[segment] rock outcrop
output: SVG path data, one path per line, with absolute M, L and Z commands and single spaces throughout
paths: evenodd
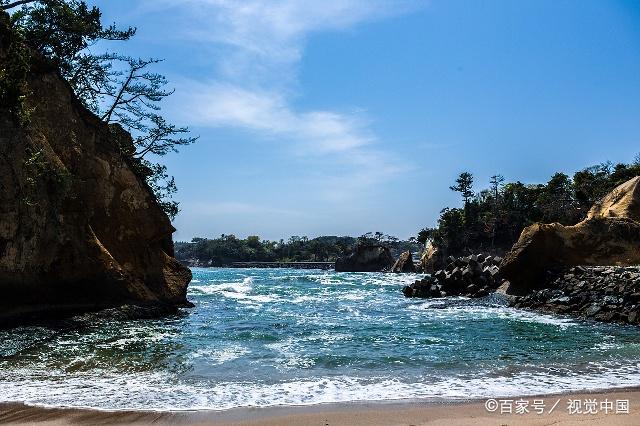
M 413 260 L 411 252 L 407 250 L 401 254 L 392 267 L 391 271 L 395 273 L 411 273 L 416 272 L 416 269 Z
M 444 258 L 441 251 L 430 241 L 426 246 L 422 254 L 418 268 L 421 271 L 425 273 L 432 273 L 439 269 L 445 268 L 446 264 Z
M 446 259 L 448 263 L 445 269 L 437 271 L 431 275 L 403 288 L 403 294 L 407 297 L 430 298 L 437 298 L 451 296 L 483 297 L 494 291 L 500 284 L 499 271 L 498 266 L 503 259 L 499 257 L 478 254 L 458 258 L 450 257 Z
M 387 271 L 394 265 L 394 259 L 390 252 L 389 248 L 381 245 L 358 245 L 353 253 L 347 256 L 338 258 L 335 264 L 335 270 L 338 272 L 374 272 Z
M 185 293 L 192 274 L 174 258 L 172 235 L 174 229 L 145 181 L 138 176 L 129 162 L 121 153 L 121 144 L 116 141 L 107 125 L 90 112 L 76 99 L 69 86 L 52 67 L 35 57 L 27 78 L 26 105 L 31 111 L 28 124 L 19 124 L 7 105 L 0 105 L 0 322 L 11 319 L 94 310 L 126 304 L 164 307 L 188 304 Z M 8 61 L 9 41 L 4 30 L 0 38 L 0 66 L 3 70 Z M 6 25 L 4 15 L 0 25 Z
M 640 324 L 640 267 L 612 267 L 594 266 L 588 267 L 578 266 L 561 272 L 548 275 L 544 289 L 535 290 L 525 296 L 511 298 L 511 306 L 528 309 L 565 314 L 607 322 L 618 322 L 636 324 Z
M 567 267 L 582 265 L 591 265 L 624 266 L 640 264 L 640 177 L 635 177 L 619 186 L 592 207 L 585 220 L 573 226 L 564 226 L 558 223 L 548 224 L 534 224 L 524 229 L 519 239 L 502 263 L 500 272 L 510 283 L 507 293 L 521 296 L 544 286 L 544 274 L 550 270 L 561 270 Z

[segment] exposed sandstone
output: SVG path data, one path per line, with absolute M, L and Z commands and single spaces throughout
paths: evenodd
M 401 253 L 399 257 L 394 264 L 391 269 L 392 272 L 399 273 L 415 272 L 416 270 L 413 260 L 411 252 L 408 250 L 402 253 Z
M 501 266 L 501 275 L 511 282 L 507 292 L 511 294 L 525 294 L 544 285 L 544 275 L 546 271 L 580 265 L 611 265 L 624 266 L 640 264 L 640 177 L 635 177 L 619 186 L 592 207 L 586 219 L 574 226 L 564 226 L 558 223 L 548 224 L 534 224 L 524 229 L 518 241 L 506 256 Z
M 422 254 L 418 268 L 420 271 L 427 273 L 432 273 L 437 270 L 443 268 L 445 264 L 442 253 L 432 242 L 429 242 L 425 248 Z
M 52 313 L 85 311 L 128 304 L 165 307 L 187 304 L 186 289 L 191 277 L 190 271 L 175 260 L 172 239 L 173 228 L 145 181 L 138 176 L 121 152 L 120 146 L 106 125 L 80 104 L 66 82 L 50 67 L 35 58 L 28 79 L 27 107 L 33 108 L 29 123 L 20 126 L 4 104 L 0 109 L 0 321 L 21 316 L 39 316 Z M 7 39 L 0 40 L 0 66 L 6 63 Z

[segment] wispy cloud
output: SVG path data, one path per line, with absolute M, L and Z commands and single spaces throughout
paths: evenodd
M 363 23 L 403 13 L 417 5 L 415 1 L 391 0 L 329 0 L 315 1 L 293 0 L 186 0 L 179 2 L 164 0 L 155 0 L 146 4 L 149 9 L 171 8 L 180 13 L 187 13 L 191 24 L 183 30 L 182 37 L 188 37 L 195 43 L 206 43 L 224 48 L 224 52 L 217 61 L 211 77 L 204 81 L 186 79 L 180 82 L 174 105 L 180 105 L 174 112 L 182 115 L 181 120 L 202 126 L 239 128 L 257 132 L 266 137 L 290 142 L 293 154 L 321 158 L 330 156 L 333 161 L 349 165 L 340 175 L 334 175 L 323 182 L 348 181 L 360 188 L 365 188 L 402 171 L 403 165 L 380 148 L 381 142 L 370 129 L 370 123 L 365 111 L 354 106 L 352 111 L 304 110 L 293 107 L 293 99 L 304 94 L 304 90 L 297 87 L 297 68 L 302 57 L 306 40 L 313 33 L 325 31 L 342 31 Z
M 295 143 L 296 153 L 304 152 L 316 155 L 329 154 L 352 151 L 375 142 L 376 138 L 368 129 L 369 122 L 364 115 L 357 111 L 349 114 L 326 111 L 313 111 L 303 112 L 293 111 L 283 93 L 271 91 L 251 90 L 227 83 L 216 81 L 204 82 L 189 81 L 180 83 L 181 93 L 176 94 L 176 104 L 181 106 L 174 114 L 182 115 L 182 120 L 201 126 L 236 127 L 262 132 L 266 136 L 284 137 Z M 183 105 L 190 105 L 186 110 Z

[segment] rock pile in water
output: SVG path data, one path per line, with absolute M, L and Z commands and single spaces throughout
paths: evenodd
M 409 286 L 403 287 L 403 292 L 406 297 L 433 298 L 462 295 L 473 297 L 479 297 L 486 296 L 500 285 L 499 272 L 499 265 L 502 261 L 502 257 L 477 254 L 468 256 L 455 258 L 450 256 L 446 260 L 448 265 L 443 269 L 439 270 Z
M 533 309 L 582 317 L 607 322 L 618 322 L 640 324 L 640 267 L 590 266 L 576 266 L 559 273 L 550 274 L 546 281 L 545 288 L 537 290 L 520 297 L 513 297 L 510 304 L 517 308 Z

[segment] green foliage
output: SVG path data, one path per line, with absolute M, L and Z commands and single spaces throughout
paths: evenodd
M 38 205 L 38 190 L 46 189 L 47 194 L 51 195 L 52 207 L 55 208 L 59 207 L 60 202 L 66 198 L 71 187 L 72 180 L 72 176 L 66 169 L 56 167 L 47 161 L 42 150 L 29 150 L 23 164 L 25 179 L 25 184 L 23 190 L 23 196 L 22 200 L 25 205 L 31 207 Z
M 183 260 L 191 260 L 196 259 L 204 263 L 209 263 L 213 266 L 225 266 L 234 262 L 253 261 L 335 261 L 337 257 L 349 254 L 355 249 L 356 245 L 363 243 L 362 237 L 369 239 L 368 242 L 379 243 L 389 246 L 395 256 L 406 250 L 418 251 L 419 247 L 415 242 L 398 240 L 397 238 L 384 235 L 379 233 L 368 233 L 359 238 L 344 236 L 323 236 L 311 239 L 294 235 L 287 240 L 274 241 L 262 240 L 257 236 L 250 236 L 245 239 L 240 239 L 233 235 L 222 235 L 216 239 L 195 238 L 190 242 L 176 242 L 175 247 L 176 258 Z
M 471 196 L 472 177 L 470 173 L 462 173 L 451 189 L 462 193 L 465 204 L 465 209 L 446 208 L 442 211 L 436 227 L 421 229 L 417 239 L 423 244 L 430 240 L 446 254 L 457 255 L 472 251 L 503 251 L 509 249 L 517 239 L 524 228 L 536 222 L 548 223 L 557 222 L 567 225 L 575 224 L 584 218 L 592 205 L 615 187 L 640 174 L 640 160 L 629 164 L 618 164 L 614 166 L 609 162 L 586 168 L 575 173 L 572 179 L 564 173 L 555 173 L 546 184 L 525 184 L 518 182 L 504 184 L 504 178 L 498 174 L 491 177 L 489 188 Z
M 21 32 L 12 28 L 9 17 L 4 13 L 0 11 L 0 49 L 6 53 L 6 58 L 2 61 L 3 66 L 0 70 L 0 104 L 3 108 L 7 108 L 17 122 L 23 125 L 29 121 L 29 116 L 31 112 L 25 103 L 28 92 L 26 79 L 29 68 L 30 55 L 28 50 L 25 45 L 25 40 Z
M 158 203 L 167 216 L 173 221 L 179 212 L 179 204 L 171 198 L 177 191 L 177 187 L 173 176 L 168 175 L 166 166 L 161 164 L 150 162 L 143 158 L 137 158 L 133 157 L 128 159 L 129 164 L 137 175 L 145 180 L 152 192 L 155 196 Z
M 356 243 L 359 245 L 367 246 L 374 245 L 383 245 L 389 247 L 393 247 L 393 245 L 399 241 L 397 237 L 391 236 L 378 231 L 374 232 L 369 232 L 364 234 L 357 238 Z
M 102 26 L 100 9 L 94 6 L 90 7 L 82 0 L 26 0 L 20 1 L 0 0 L 0 9 L 10 11 L 12 28 L 9 34 L 1 34 L 3 49 L 8 39 L 10 65 L 0 71 L 0 98 L 23 122 L 29 111 L 22 105 L 26 95 L 26 76 L 28 69 L 28 50 L 25 45 L 35 50 L 65 78 L 83 104 L 109 124 L 117 124 L 133 135 L 133 143 L 121 137 L 116 140 L 128 142 L 120 147 L 122 154 L 130 158 L 135 170 L 143 177 L 152 189 L 161 208 L 172 218 L 178 213 L 178 203 L 171 198 L 176 191 L 175 180 L 168 175 L 166 167 L 148 160 L 147 155 L 162 156 L 170 152 L 177 152 L 177 147 L 193 143 L 197 138 L 185 136 L 190 130 L 168 123 L 159 113 L 159 103 L 174 91 L 163 89 L 167 82 L 164 76 L 149 71 L 148 67 L 160 61 L 155 59 L 137 59 L 114 53 L 92 53 L 91 48 L 101 41 L 128 41 L 136 32 L 135 28 L 118 29 L 115 25 Z
M 177 152 L 177 147 L 187 145 L 196 141 L 198 137 L 186 137 L 180 136 L 189 133 L 188 128 L 176 126 L 167 122 L 159 113 L 159 102 L 174 92 L 163 89 L 167 82 L 166 78 L 159 74 L 147 71 L 147 67 L 161 61 L 154 59 L 145 60 L 113 55 L 110 60 L 124 62 L 126 66 L 125 70 L 113 71 L 103 93 L 104 108 L 100 111 L 101 119 L 111 124 L 118 124 L 134 136 L 132 149 L 125 153 L 132 157 L 142 158 L 150 154 L 162 156 L 170 152 Z
M 100 54 L 95 56 L 87 49 L 102 40 L 127 40 L 135 34 L 135 28 L 120 30 L 113 25 L 103 28 L 101 21 L 101 12 L 96 6 L 90 7 L 83 0 L 39 0 L 24 2 L 19 9 L 10 8 L 14 10 L 12 17 L 15 27 L 20 29 L 29 45 L 40 53 L 59 69 L 60 73 L 70 84 L 78 96 L 88 107 L 95 109 L 110 78 L 110 55 Z
M 460 192 L 463 198 L 464 203 L 465 207 L 474 194 L 473 191 L 473 177 L 471 173 L 467 172 L 462 172 L 456 180 L 456 185 L 450 187 L 451 190 L 458 192 Z

